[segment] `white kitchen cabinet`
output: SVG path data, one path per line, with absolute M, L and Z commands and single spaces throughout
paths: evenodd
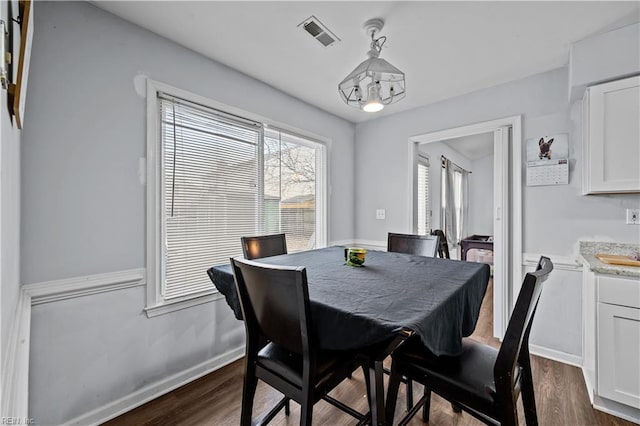
M 605 303 L 598 303 L 598 395 L 633 407 L 640 408 L 640 309 Z
M 605 268 L 614 269 L 609 265 L 602 265 L 595 257 L 586 255 L 583 270 L 583 360 L 582 369 L 589 397 L 594 408 L 613 414 L 636 423 L 640 424 L 640 276 L 628 276 L 605 272 Z M 632 267 L 618 267 L 623 270 Z
M 585 93 L 583 101 L 583 175 L 582 194 L 640 192 L 640 168 L 638 164 L 640 156 L 640 75 L 589 87 Z

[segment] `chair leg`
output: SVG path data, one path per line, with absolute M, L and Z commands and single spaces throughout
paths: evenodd
M 300 426 L 311 426 L 312 422 L 313 410 L 313 401 L 309 398 L 305 398 L 301 405 L 300 420 Z
M 452 402 L 451 405 L 452 410 L 454 413 L 458 413 L 458 414 L 462 412 L 462 411 L 461 407 L 457 404 Z
M 522 359 L 520 363 L 522 368 L 521 377 L 521 392 L 526 424 L 528 426 L 537 426 L 538 424 L 537 414 L 533 382 L 529 357 L 527 355 L 526 359 Z
M 506 426 L 517 426 L 518 424 L 517 406 L 516 405 L 517 400 L 514 399 L 513 394 L 507 396 L 501 405 L 501 415 L 500 424 Z
M 424 391 L 424 397 L 425 401 L 423 407 L 423 411 L 422 415 L 425 422 L 429 422 L 430 409 L 431 391 L 425 384 Z
M 413 407 L 413 382 L 410 378 L 406 378 L 406 409 L 408 413 Z
M 365 381 L 366 390 L 367 390 L 368 397 L 371 391 L 371 386 L 368 366 L 366 364 L 362 364 L 361 368 L 362 368 L 363 373 Z
M 385 415 L 386 419 L 386 423 L 390 425 L 393 424 L 393 420 L 395 412 L 397 398 L 400 385 L 401 381 L 401 376 L 398 372 L 394 370 L 393 365 L 392 366 L 390 377 L 387 390 L 386 411 Z
M 247 359 L 247 365 L 244 379 L 242 401 L 241 417 L 240 426 L 251 426 L 252 422 L 252 408 L 258 380 L 255 374 L 255 366 L 251 361 Z
M 290 400 L 291 399 L 287 398 L 285 404 L 285 415 L 288 416 L 290 415 Z

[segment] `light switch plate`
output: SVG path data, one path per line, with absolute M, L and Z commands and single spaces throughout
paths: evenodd
M 640 209 L 627 209 L 626 212 L 626 224 L 631 224 L 640 225 Z
M 386 210 L 384 209 L 377 209 L 376 212 L 376 219 L 379 220 L 384 220 L 386 217 Z

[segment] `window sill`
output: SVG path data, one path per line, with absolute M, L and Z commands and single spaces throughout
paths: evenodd
M 222 299 L 225 297 L 222 294 L 216 291 L 216 292 L 196 296 L 184 299 L 180 299 L 173 301 L 161 301 L 154 305 L 148 306 L 145 309 L 147 317 L 150 318 L 162 315 L 176 311 L 192 307 L 202 304 Z

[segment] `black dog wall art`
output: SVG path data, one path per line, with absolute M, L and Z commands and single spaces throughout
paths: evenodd
M 544 138 L 540 138 L 539 143 L 539 153 L 538 155 L 539 159 L 546 159 L 550 160 L 552 157 L 552 153 L 551 146 L 554 140 L 554 138 L 550 138 L 549 140 L 545 142 Z

